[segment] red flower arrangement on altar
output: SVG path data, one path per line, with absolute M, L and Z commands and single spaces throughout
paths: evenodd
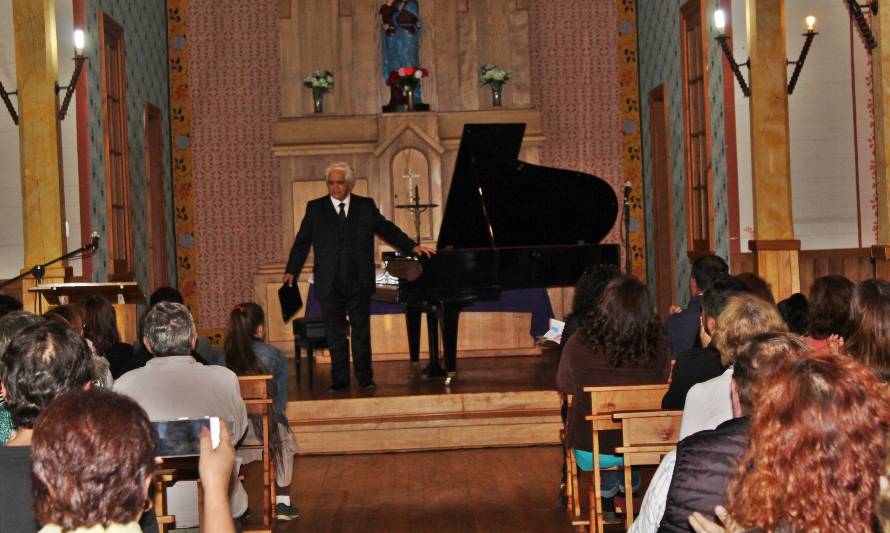
M 387 81 L 387 85 L 397 85 L 404 90 L 409 89 L 414 89 L 418 84 L 421 79 L 429 76 L 429 71 L 425 68 L 410 66 L 409 66 L 390 71 Z

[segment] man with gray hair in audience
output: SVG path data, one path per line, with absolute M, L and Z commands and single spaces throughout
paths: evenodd
M 189 418 L 218 417 L 229 425 L 234 443 L 239 441 L 247 430 L 248 419 L 237 376 L 226 367 L 200 364 L 191 354 L 197 340 L 196 327 L 189 311 L 182 303 L 160 302 L 145 315 L 143 326 L 143 342 L 153 356 L 144 367 L 127 372 L 114 383 L 114 390 L 133 398 L 146 412 L 152 421 L 160 421 Z M 171 509 L 177 517 L 177 526 L 183 526 L 181 517 L 196 512 L 196 507 L 189 500 L 195 492 L 192 487 L 177 487 L 182 483 L 176 483 L 169 494 Z M 247 510 L 247 496 L 237 476 L 237 463 L 230 488 L 230 502 L 233 516 L 242 516 Z

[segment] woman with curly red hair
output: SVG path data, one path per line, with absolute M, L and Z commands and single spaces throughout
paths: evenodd
M 727 491 L 727 510 L 718 508 L 717 513 L 731 531 L 754 529 L 766 532 L 781 531 L 831 532 L 842 531 L 871 532 L 875 498 L 884 464 L 884 436 L 890 423 L 890 393 L 872 369 L 846 356 L 826 354 L 809 356 L 781 364 L 755 387 L 754 395 L 758 399 L 750 423 L 750 444 L 740 461 L 738 470 Z M 689 519 L 695 531 L 708 532 L 722 529 L 695 512 Z

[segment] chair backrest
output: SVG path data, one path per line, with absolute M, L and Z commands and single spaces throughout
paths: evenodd
M 662 446 L 671 447 L 676 446 L 679 439 L 680 424 L 683 411 L 659 411 L 645 411 L 617 412 L 612 415 L 614 419 L 621 422 L 622 431 L 623 447 L 636 447 L 640 446 L 651 447 Z
M 619 411 L 652 410 L 660 409 L 662 399 L 668 388 L 668 384 L 662 383 L 660 384 L 600 386 L 592 387 L 583 387 L 585 392 L 591 394 L 591 411 L 592 415 L 613 413 Z
M 653 410 L 660 409 L 662 398 L 667 390 L 668 384 L 626 385 L 584 387 L 584 392 L 591 394 L 591 415 L 586 418 L 592 421 L 595 431 L 599 430 L 620 429 L 620 422 L 613 420 L 611 416 L 613 412 L 622 411 Z
M 265 399 L 269 398 L 269 384 L 273 377 L 271 374 L 259 374 L 257 375 L 252 375 L 238 376 L 241 396 L 244 400 L 255 399 Z

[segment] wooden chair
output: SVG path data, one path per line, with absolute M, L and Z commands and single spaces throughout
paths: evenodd
M 616 454 L 623 454 L 625 487 L 631 487 L 632 466 L 651 465 L 658 465 L 666 454 L 675 449 L 678 441 L 683 411 L 635 411 L 614 413 L 612 418 L 621 424 L 623 445 L 616 449 Z M 633 496 L 631 490 L 626 490 L 626 508 L 625 518 L 626 528 L 630 528 L 633 521 Z
M 592 422 L 593 462 L 593 480 L 588 493 L 589 497 L 590 527 L 591 532 L 603 533 L 604 529 L 601 495 L 601 479 L 599 431 L 621 430 L 621 422 L 613 420 L 612 416 L 614 412 L 653 410 L 660 409 L 662 399 L 668 388 L 667 382 L 661 384 L 584 387 L 584 392 L 591 394 L 591 415 L 585 418 Z
M 170 529 L 175 528 L 175 517 L 168 514 L 166 492 L 166 488 L 172 485 L 176 479 L 176 471 L 172 469 L 161 469 L 156 472 L 154 483 L 155 489 L 153 500 L 153 506 L 157 521 L 159 533 L 167 533 Z
M 244 400 L 248 415 L 257 415 L 261 417 L 262 423 L 262 435 L 256 435 L 262 443 L 254 445 L 241 445 L 238 449 L 258 449 L 262 451 L 263 477 L 263 496 L 262 529 L 245 528 L 244 531 L 270 531 L 275 522 L 275 470 L 270 451 L 270 424 L 275 422 L 270 419 L 272 401 L 269 385 L 274 376 L 267 374 L 262 375 L 238 376 L 241 396 Z
M 574 455 L 573 449 L 566 445 L 565 436 L 566 434 L 564 427 L 560 432 L 560 438 L 564 446 L 563 485 L 565 506 L 569 512 L 569 519 L 572 525 L 577 529 L 585 530 L 589 524 L 589 520 L 582 517 L 582 511 L 576 461 Z M 563 410 L 567 414 L 573 403 L 573 394 L 562 394 L 563 406 Z

